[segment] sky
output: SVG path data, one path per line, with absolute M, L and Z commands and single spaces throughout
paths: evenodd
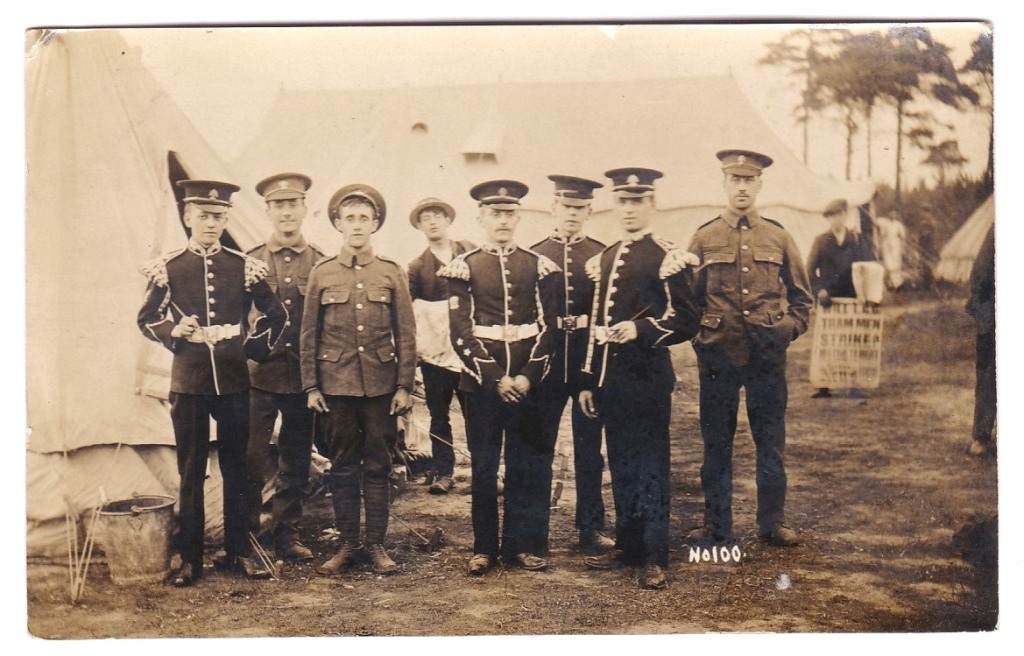
M 754 108 L 798 155 L 802 150 L 802 134 L 792 117 L 799 90 L 796 79 L 779 68 L 758 64 L 767 44 L 800 26 L 790 25 L 603 25 L 570 26 L 491 26 L 278 27 L 195 29 L 136 29 L 123 32 L 128 42 L 141 48 L 143 61 L 224 160 L 232 161 L 253 137 L 279 94 L 298 89 L 348 89 L 525 81 L 595 80 L 732 75 Z M 941 138 L 956 138 L 969 161 L 964 170 L 975 177 L 984 169 L 987 153 L 987 117 L 975 111 L 954 112 L 938 106 L 939 121 L 956 127 Z M 821 174 L 844 177 L 845 149 L 842 130 L 833 118 L 816 118 L 812 123 L 809 165 Z M 890 107 L 876 109 L 873 127 L 873 179 L 892 183 L 895 171 L 894 149 L 895 115 Z M 936 24 L 928 26 L 937 40 L 951 47 L 954 63 L 960 64 L 970 55 L 970 44 L 985 27 L 980 23 Z M 917 164 L 924 154 L 910 153 L 904 169 L 910 179 L 933 176 L 935 172 Z M 858 138 L 852 178 L 866 179 L 863 131 Z M 860 29 L 885 29 L 883 25 L 864 25 Z M 694 99 L 712 104 L 714 99 Z

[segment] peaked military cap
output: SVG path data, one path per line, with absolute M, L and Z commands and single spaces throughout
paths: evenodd
M 198 205 L 211 212 L 224 213 L 231 205 L 230 199 L 232 194 L 240 190 L 239 186 L 225 182 L 202 180 L 181 180 L 176 182 L 176 185 L 184 190 L 184 202 Z
M 329 218 L 332 222 L 339 218 L 339 208 L 342 202 L 351 197 L 358 197 L 369 203 L 375 210 L 378 223 L 378 230 L 384 223 L 386 215 L 386 204 L 381 194 L 371 186 L 359 183 L 344 186 L 336 191 L 332 196 L 328 205 Z
M 654 193 L 654 180 L 663 177 L 662 172 L 652 169 L 633 167 L 608 170 L 604 175 L 613 181 L 612 191 L 626 197 L 643 197 Z
M 435 208 L 440 210 L 448 217 L 450 221 L 453 221 L 456 215 L 454 208 L 449 204 L 436 197 L 429 197 L 421 200 L 417 203 L 410 213 L 409 218 L 412 226 L 418 228 L 419 224 L 419 216 L 421 212 L 428 209 Z
M 600 183 L 582 178 L 564 175 L 549 175 L 548 179 L 555 183 L 554 195 L 565 205 L 581 207 L 589 205 L 593 197 L 593 190 L 604 186 Z
M 308 176 L 297 173 L 280 173 L 266 178 L 256 184 L 256 190 L 266 201 L 305 198 L 306 193 L 313 183 Z
M 826 206 L 823 212 L 823 215 L 827 216 L 835 214 L 846 214 L 848 210 L 848 202 L 844 199 L 834 199 Z
M 722 172 L 748 176 L 760 175 L 764 169 L 770 167 L 774 160 L 766 155 L 752 151 L 739 149 L 720 150 L 715 156 L 722 162 Z
M 471 188 L 470 193 L 471 197 L 478 201 L 480 205 L 486 205 L 493 206 L 497 209 L 518 209 L 520 205 L 520 199 L 528 193 L 528 187 L 524 183 L 510 180 L 495 180 L 480 183 Z

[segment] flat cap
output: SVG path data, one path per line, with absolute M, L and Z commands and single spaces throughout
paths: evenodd
M 480 183 L 471 188 L 470 195 L 481 205 L 495 206 L 496 209 L 519 209 L 520 201 L 528 192 L 528 186 L 521 182 L 510 180 L 494 180 Z
M 566 205 L 580 207 L 589 205 L 593 198 L 593 190 L 604 187 L 601 183 L 573 176 L 561 175 L 549 175 L 548 179 L 555 183 L 554 194 L 559 201 Z
M 184 190 L 184 202 L 198 205 L 203 207 L 208 211 L 224 214 L 231 205 L 230 199 L 232 194 L 240 190 L 239 186 L 230 183 L 205 180 L 181 180 L 176 182 L 176 185 Z
M 641 197 L 653 194 L 655 180 L 663 177 L 662 172 L 652 169 L 636 167 L 626 167 L 607 171 L 604 175 L 613 181 L 612 191 L 626 197 Z
M 773 159 L 763 154 L 748 150 L 738 149 L 721 150 L 715 155 L 721 162 L 722 172 L 739 175 L 752 176 L 760 175 L 764 169 L 769 167 L 773 163 Z
M 834 199 L 828 203 L 823 211 L 823 215 L 827 216 L 835 214 L 846 214 L 848 210 L 848 203 L 846 199 Z
M 266 178 L 256 184 L 256 190 L 266 201 L 305 198 L 306 193 L 313 183 L 308 176 L 297 173 L 280 173 Z
M 427 209 L 435 208 L 440 210 L 448 217 L 450 221 L 454 220 L 456 214 L 454 209 L 451 205 L 436 197 L 429 197 L 421 200 L 416 204 L 410 213 L 409 218 L 411 225 L 418 228 L 419 224 L 419 217 L 420 213 Z
M 358 197 L 366 201 L 374 208 L 379 229 L 384 223 L 386 215 L 386 204 L 381 194 L 371 186 L 359 183 L 344 186 L 336 191 L 332 196 L 328 204 L 328 215 L 332 223 L 339 218 L 339 208 L 342 202 L 351 197 Z

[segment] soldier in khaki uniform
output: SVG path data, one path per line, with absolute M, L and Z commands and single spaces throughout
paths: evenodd
M 301 328 L 300 349 L 302 382 L 310 409 L 331 414 L 329 483 L 341 545 L 335 556 L 319 567 L 322 574 L 336 574 L 352 567 L 359 546 L 361 496 L 365 507 L 366 544 L 375 573 L 390 574 L 398 568 L 384 548 L 389 512 L 389 479 L 393 450 L 397 441 L 397 416 L 410 410 L 416 360 L 414 318 L 406 274 L 396 262 L 374 254 L 370 237 L 383 223 L 387 214 L 384 200 L 374 188 L 361 184 L 350 184 L 336 191 L 328 204 L 329 218 L 345 239 L 339 254 L 323 259 L 311 270 Z
M 256 191 L 265 198 L 267 214 L 275 229 L 266 242 L 248 251 L 248 255 L 268 264 L 267 281 L 288 309 L 290 317 L 282 337 L 268 359 L 261 363 L 250 362 L 251 396 L 248 466 L 253 502 L 250 523 L 258 535 L 264 488 L 267 479 L 276 469 L 277 487 L 272 498 L 270 530 L 278 558 L 287 561 L 305 561 L 313 559 L 312 551 L 299 541 L 298 528 L 308 481 L 313 438 L 314 414 L 307 406 L 300 373 L 299 340 L 303 304 L 311 268 L 324 255 L 320 249 L 306 241 L 301 228 L 306 214 L 305 195 L 312 183 L 309 177 L 296 173 L 281 173 L 264 179 L 256 185 Z M 270 459 L 270 445 L 276 420 L 281 417 L 275 460 Z
M 705 499 L 704 526 L 690 533 L 691 539 L 722 541 L 732 540 L 732 453 L 740 389 L 745 387 L 747 412 L 756 449 L 757 517 L 759 539 L 780 546 L 794 546 L 800 541 L 795 531 L 785 525 L 784 506 L 787 484 L 783 456 L 786 438 L 785 413 L 787 402 L 786 355 L 789 344 L 807 329 L 809 312 L 813 303 L 803 260 L 790 234 L 777 222 L 761 215 L 755 204 L 762 185 L 762 171 L 773 163 L 770 157 L 748 150 L 725 150 L 718 153 L 728 205 L 723 214 L 697 229 L 689 249 L 701 259 L 702 267 L 696 281 L 697 298 L 702 312 L 700 330 L 692 342 L 698 359 L 700 382 L 700 420 L 704 446 L 704 457 L 701 475 Z
M 602 183 L 567 175 L 549 175 L 549 179 L 555 183 L 552 216 L 556 224 L 550 236 L 531 247 L 534 251 L 546 256 L 562 269 L 559 273 L 558 316 L 554 327 L 555 339 L 551 370 L 538 390 L 545 429 L 557 435 L 567 400 L 572 399 L 571 418 L 575 481 L 577 495 L 575 521 L 581 550 L 587 555 L 598 555 L 615 546 L 613 541 L 601 532 L 605 529 L 605 508 L 601 490 L 604 461 L 601 451 L 603 423 L 584 414 L 578 400 L 582 385 L 582 371 L 587 350 L 589 322 L 595 284 L 586 276 L 585 263 L 606 248 L 603 243 L 585 234 L 585 224 L 590 215 L 594 190 L 603 187 Z
M 180 474 L 178 548 L 183 563 L 170 579 L 175 586 L 190 586 L 203 575 L 204 485 L 210 442 L 210 418 L 216 420 L 219 463 L 224 485 L 224 555 L 214 561 L 218 567 L 237 570 L 252 578 L 265 578 L 270 574 L 250 559 L 251 548 L 247 532 L 249 501 L 245 457 L 249 431 L 249 403 L 250 383 L 246 360 L 266 360 L 282 334 L 289 314 L 268 284 L 266 263 L 222 246 L 219 239 L 227 226 L 231 195 L 240 189 L 234 184 L 212 181 L 186 180 L 176 183 L 185 190 L 184 223 L 191 233 L 187 248 L 174 251 L 143 266 L 142 271 L 149 281 L 137 322 L 144 336 L 160 343 L 174 354 L 169 398 Z M 262 315 L 247 329 L 249 312 L 254 306 Z

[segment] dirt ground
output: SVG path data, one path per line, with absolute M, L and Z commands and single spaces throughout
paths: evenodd
M 392 577 L 376 577 L 364 566 L 335 579 L 317 575 L 314 564 L 288 566 L 277 581 L 253 582 L 209 569 L 197 586 L 181 590 L 164 585 L 122 587 L 114 585 L 101 561 L 91 570 L 84 599 L 73 607 L 67 598 L 67 568 L 30 566 L 28 581 L 28 632 L 39 638 L 335 636 L 453 636 L 513 634 L 669 634 L 715 632 L 950 632 L 991 630 L 998 621 L 997 568 L 984 564 L 985 544 L 969 555 L 973 566 L 953 544 L 953 535 L 974 513 L 995 514 L 997 507 L 996 462 L 969 458 L 964 451 L 970 437 L 973 396 L 973 325 L 963 311 L 963 298 L 896 298 L 886 306 L 882 385 L 861 398 L 845 394 L 829 399 L 813 399 L 807 378 L 811 339 L 804 335 L 790 350 L 787 467 L 789 478 L 788 523 L 800 531 L 804 543 L 794 549 L 768 548 L 755 540 L 753 447 L 746 419 L 741 416 L 735 447 L 735 521 L 741 561 L 691 563 L 683 536 L 699 523 L 702 511 L 696 365 L 689 345 L 674 348 L 678 379 L 672 418 L 672 546 L 669 587 L 661 592 L 640 590 L 633 569 L 597 572 L 584 568 L 573 528 L 574 492 L 570 460 L 562 495 L 552 513 L 550 571 L 539 573 L 497 568 L 482 578 L 469 578 L 465 570 L 472 543 L 467 459 L 460 456 L 455 489 L 446 497 L 431 496 L 420 480 L 405 485 L 393 505 L 394 512 L 422 535 L 440 526 L 445 540 L 439 552 L 417 550 L 419 540 L 408 526 L 393 520 L 388 548 L 402 569 Z M 302 537 L 322 563 L 334 550 L 329 538 L 330 500 L 321 495 L 310 501 Z M 605 474 L 605 497 L 611 519 L 610 478 Z M 556 458 L 556 481 L 563 476 Z

